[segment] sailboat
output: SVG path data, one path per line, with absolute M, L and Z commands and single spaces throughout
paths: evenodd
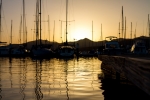
M 10 56 L 15 57 L 24 57 L 29 55 L 29 51 L 27 50 L 25 46 L 27 46 L 25 42 L 24 45 L 21 45 L 21 27 L 23 25 L 23 32 L 24 35 L 22 36 L 25 36 L 26 32 L 26 28 L 25 15 L 25 0 L 23 0 L 23 23 L 22 22 L 22 15 L 21 17 L 20 30 L 20 42 L 19 46 L 15 48 L 10 48 L 12 49 L 11 52 Z M 11 26 L 11 44 L 12 42 L 12 24 Z M 26 37 L 26 38 L 27 38 L 28 37 Z M 27 41 L 26 40 L 26 42 L 27 42 Z M 22 24 L 22 25 L 21 25 L 21 24 Z M 24 37 L 24 38 L 25 38 L 25 37 Z
M 34 57 L 54 57 L 55 56 L 55 52 L 54 52 L 49 48 L 43 46 L 45 45 L 42 45 L 41 36 L 41 0 L 37 0 L 36 5 L 36 45 L 32 47 L 31 52 Z M 39 35 L 39 29 L 40 31 L 40 41 L 38 41 Z M 39 46 L 38 43 L 38 42 L 40 42 Z M 40 25 L 40 30 L 39 28 Z
M 67 20 L 68 16 L 68 0 L 66 0 L 66 43 L 65 41 L 64 45 L 60 46 L 60 48 L 58 50 L 59 56 L 62 57 L 74 57 L 75 49 L 74 47 L 68 44 L 67 36 L 68 32 L 67 28 L 69 27 L 67 27 L 68 23 L 68 18 Z
M 9 54 L 10 50 L 8 44 L 7 46 L 7 42 L 2 42 L 1 39 L 1 27 L 2 23 L 1 25 L 1 20 L 2 16 L 1 18 L 2 5 L 2 0 L 0 2 L 0 57 L 5 56 L 9 56 Z

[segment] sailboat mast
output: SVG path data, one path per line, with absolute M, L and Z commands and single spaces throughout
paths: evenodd
M 132 21 L 131 23 L 131 40 L 132 38 Z
M 101 42 L 103 40 L 102 35 L 102 23 L 101 26 Z
M 26 30 L 27 32 L 26 27 L 26 23 L 25 10 L 25 0 L 23 0 L 23 38 L 24 46 L 27 46 L 26 42 L 27 44 L 27 37 Z
M 53 36 L 53 50 L 54 48 L 54 41 L 55 29 L 55 19 L 54 21 L 54 25 Z
M 40 46 L 42 44 L 41 41 L 41 0 L 40 1 L 40 13 L 39 11 L 40 17 Z
M 38 45 L 39 35 L 39 0 L 37 0 L 36 5 L 36 47 Z
M 68 35 L 67 29 L 68 17 L 68 0 L 66 0 L 66 44 L 68 44 L 67 37 L 67 33 Z
M 150 36 L 150 25 L 149 14 L 148 15 L 148 21 L 149 33 L 149 38 Z
M 2 4 L 2 0 L 1 0 L 0 5 L 0 42 L 2 42 L 1 39 L 1 16 Z
M 19 42 L 21 45 L 21 34 L 22 22 L 22 15 L 21 17 L 20 25 L 19 38 Z
M 148 15 L 148 21 L 149 33 L 149 40 L 150 38 L 150 25 L 149 14 Z M 149 41 L 149 49 L 150 47 L 150 39 Z
M 11 31 L 10 40 L 11 45 L 12 43 L 12 19 L 11 21 Z
M 125 18 L 125 28 L 124 35 L 124 39 L 126 39 L 126 16 Z
M 49 43 L 50 41 L 50 25 L 49 14 L 48 17 L 48 26 L 49 38 Z
M 123 30 L 124 26 L 123 28 L 124 24 L 124 23 L 123 19 L 124 21 L 123 16 L 123 5 L 122 7 L 122 39 L 123 37 Z
M 92 48 L 93 46 L 93 20 L 92 22 Z
M 119 40 L 120 38 L 120 21 L 119 23 Z

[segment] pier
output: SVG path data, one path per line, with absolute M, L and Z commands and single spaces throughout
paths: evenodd
M 119 81 L 121 77 L 124 77 L 136 86 L 145 92 L 149 95 L 150 95 L 150 56 L 148 55 L 143 56 L 137 55 L 98 55 L 99 60 L 101 60 L 103 65 L 103 69 L 105 69 L 111 72 L 115 73 L 117 81 L 118 79 Z

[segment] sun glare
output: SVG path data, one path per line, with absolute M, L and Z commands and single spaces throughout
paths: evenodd
M 90 33 L 87 29 L 83 28 L 84 29 L 80 28 L 76 30 L 73 32 L 73 35 L 74 39 L 78 40 L 86 38 L 89 38 L 89 35 Z

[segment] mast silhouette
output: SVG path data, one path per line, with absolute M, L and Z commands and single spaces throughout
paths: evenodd
M 40 13 L 39 11 L 40 19 L 40 46 L 42 44 L 41 41 L 41 0 L 40 1 Z
M 26 29 L 26 23 L 25 10 L 25 1 L 23 0 L 23 39 L 24 47 L 28 46 L 27 45 L 27 29 L 26 31 L 27 27 Z
M 2 42 L 1 39 L 1 16 L 2 4 L 2 0 L 1 0 L 0 5 L 0 42 Z
M 93 20 L 92 22 L 92 48 L 93 46 Z
M 150 47 L 150 25 L 149 14 L 148 15 L 148 22 L 149 34 L 149 49 Z
M 68 0 L 66 0 L 66 45 L 68 45 L 67 36 L 68 32 L 67 29 L 68 25 L 67 27 L 68 17 Z
M 122 39 L 123 37 L 123 32 L 124 26 L 124 22 L 123 19 L 124 21 L 123 14 L 123 5 L 122 7 Z
M 149 33 L 149 38 L 150 36 L 150 25 L 149 14 L 148 15 L 148 21 Z
M 130 36 L 132 40 L 132 21 L 131 23 L 131 35 Z
M 125 18 L 125 28 L 124 35 L 124 39 L 126 39 L 126 16 Z
M 12 19 L 11 21 L 11 29 L 10 40 L 10 44 L 12 44 Z

